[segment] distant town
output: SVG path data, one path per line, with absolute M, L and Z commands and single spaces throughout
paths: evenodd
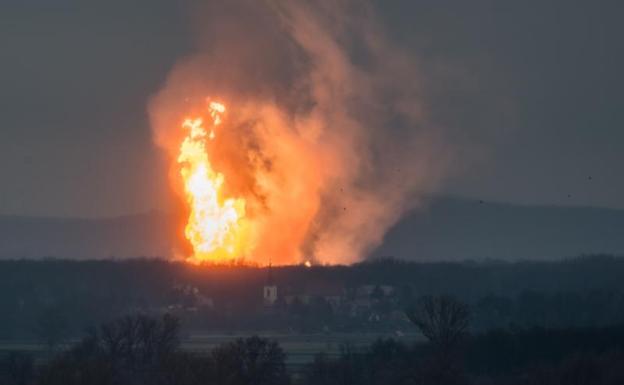
M 280 285 L 268 268 L 266 281 L 260 288 L 250 287 L 255 293 L 256 302 L 249 307 L 254 310 L 254 316 L 272 318 L 279 320 L 293 317 L 300 320 L 311 319 L 319 321 L 314 327 L 304 326 L 302 330 L 319 332 L 344 331 L 356 324 L 366 330 L 388 331 L 400 336 L 407 330 L 413 330 L 413 326 L 405 314 L 401 291 L 394 286 L 385 284 L 366 284 L 350 287 L 338 282 L 312 282 L 297 286 L 285 284 Z M 232 314 L 235 301 L 230 301 L 226 298 L 219 301 L 202 292 L 201 288 L 188 284 L 176 283 L 171 288 L 171 302 L 158 309 L 136 309 L 164 313 L 174 313 L 186 318 L 201 313 L 209 314 L 220 311 Z M 292 326 L 299 324 L 296 322 L 287 327 L 291 331 L 295 331 Z M 278 329 L 282 324 L 278 322 L 273 325 Z

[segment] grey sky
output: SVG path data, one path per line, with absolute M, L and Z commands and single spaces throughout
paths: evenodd
M 614 1 L 522 1 L 406 1 L 377 1 L 380 15 L 396 41 L 419 55 L 428 109 L 439 123 L 453 127 L 456 134 L 470 137 L 472 132 L 486 130 L 491 134 L 474 141 L 481 157 L 464 167 L 457 166 L 442 192 L 482 199 L 528 203 L 591 205 L 624 208 L 624 181 L 620 168 L 624 163 L 624 123 L 621 38 L 624 28 L 619 20 L 623 6 Z M 86 216 L 113 215 L 167 207 L 166 166 L 151 142 L 146 110 L 147 98 L 159 89 L 176 60 L 192 52 L 193 36 L 184 2 L 161 0 L 91 4 L 76 1 L 10 0 L 0 4 L 0 150 L 0 213 Z

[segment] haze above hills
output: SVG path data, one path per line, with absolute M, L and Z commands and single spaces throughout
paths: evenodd
M 424 208 L 418 209 L 406 216 L 388 232 L 382 245 L 370 253 L 370 257 L 391 257 L 419 261 L 448 261 L 472 259 L 527 260 L 555 259 L 593 253 L 624 254 L 624 210 L 580 207 L 530 206 L 486 202 L 456 198 L 438 197 Z M 176 229 L 169 215 L 157 212 L 140 214 L 111 218 L 94 219 L 0 216 L 0 259 L 42 258 L 89 259 L 147 257 L 170 257 Z

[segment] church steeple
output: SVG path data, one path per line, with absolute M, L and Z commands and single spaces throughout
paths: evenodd
M 273 279 L 273 274 L 271 262 L 269 264 L 267 271 L 267 280 L 265 285 L 263 288 L 263 301 L 266 306 L 270 306 L 274 305 L 277 300 L 277 286 Z

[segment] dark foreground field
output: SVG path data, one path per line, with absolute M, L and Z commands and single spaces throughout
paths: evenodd
M 339 357 L 343 347 L 348 346 L 360 352 L 364 351 L 377 340 L 392 339 L 410 344 L 417 341 L 423 341 L 424 337 L 419 333 L 397 336 L 390 333 L 329 333 L 307 334 L 295 333 L 287 334 L 271 332 L 241 332 L 235 333 L 199 332 L 184 335 L 180 342 L 180 348 L 185 351 L 201 354 L 206 354 L 220 345 L 229 343 L 254 335 L 277 342 L 284 351 L 286 367 L 291 372 L 300 372 L 307 365 L 313 362 L 317 355 L 321 354 L 334 359 Z M 42 342 L 32 341 L 0 341 L 0 356 L 6 357 L 13 353 L 20 353 L 30 355 L 37 364 L 44 364 L 50 357 L 49 347 Z M 65 340 L 56 350 L 66 349 L 77 343 L 79 339 Z
M 349 266 L 295 266 L 264 268 L 245 266 L 196 266 L 159 260 L 105 261 L 0 261 L 0 384 L 172 384 L 391 384 L 624 384 L 624 356 L 624 260 L 610 256 L 588 256 L 553 262 L 408 263 L 394 260 L 380 260 Z M 277 287 L 277 297 L 267 302 L 264 287 Z
M 88 385 L 92 384 L 111 385 L 159 384 L 182 385 L 218 384 L 233 385 L 259 384 L 266 385 L 307 384 L 312 385 L 357 384 L 484 384 L 541 384 L 618 385 L 624 380 L 624 327 L 548 329 L 499 329 L 473 334 L 447 316 L 455 314 L 438 308 L 436 321 L 420 328 L 427 339 L 391 338 L 370 335 L 330 336 L 309 335 L 221 336 L 212 335 L 188 336 L 182 341 L 178 319 L 167 314 L 160 319 L 143 316 L 130 316 L 115 320 L 90 331 L 81 340 L 69 341 L 55 348 L 24 344 L 4 345 L 0 355 L 0 383 L 10 385 Z M 427 297 L 434 301 L 449 301 L 451 297 Z M 343 342 L 346 336 L 353 342 Z

